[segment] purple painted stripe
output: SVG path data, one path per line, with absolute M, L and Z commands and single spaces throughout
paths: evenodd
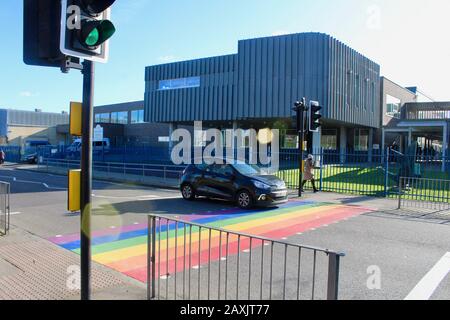
M 147 228 L 147 223 L 138 223 L 140 224 L 118 227 L 115 229 L 107 229 L 95 231 L 92 232 L 92 237 L 101 237 L 105 236 L 116 235 L 127 232 L 130 232 Z M 240 212 L 241 210 L 237 208 L 220 211 L 216 211 L 215 214 L 208 213 L 194 214 L 185 216 L 181 215 L 184 221 L 189 222 L 195 220 L 199 218 L 211 218 L 219 214 L 231 214 Z M 76 234 L 65 235 L 61 237 L 53 237 L 46 239 L 54 244 L 61 245 L 76 241 L 80 239 L 79 233 L 74 233 Z

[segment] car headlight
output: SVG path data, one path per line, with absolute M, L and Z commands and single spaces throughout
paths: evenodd
M 270 185 L 268 185 L 259 181 L 253 181 L 253 183 L 255 186 L 256 187 L 259 189 L 269 189 L 271 188 Z

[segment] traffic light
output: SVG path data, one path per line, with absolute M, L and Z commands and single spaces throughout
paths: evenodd
M 30 65 L 52 67 L 59 67 L 63 64 L 65 57 L 60 50 L 60 30 L 61 2 L 53 0 L 24 0 L 23 42 L 23 60 L 25 64 Z
M 312 101 L 310 102 L 309 113 L 309 131 L 312 132 L 318 132 L 321 125 L 320 118 L 321 120 L 322 116 L 319 112 L 323 109 L 322 108 L 317 101 Z
M 66 55 L 85 59 L 97 62 L 107 62 L 109 53 L 109 39 L 112 37 L 116 30 L 113 24 L 110 20 L 111 7 L 116 0 L 62 0 L 61 18 L 60 51 Z

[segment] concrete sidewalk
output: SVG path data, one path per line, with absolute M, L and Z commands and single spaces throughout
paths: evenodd
M 27 232 L 12 226 L 10 234 L 0 238 L 0 300 L 73 300 L 80 299 L 79 282 L 79 273 L 80 257 L 76 254 L 61 248 L 45 240 Z M 145 285 L 103 266 L 92 263 L 92 299 L 97 300 L 142 300 L 146 298 L 146 290 Z

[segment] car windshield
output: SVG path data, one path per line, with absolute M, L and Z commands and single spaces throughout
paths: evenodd
M 233 164 L 234 168 L 240 173 L 244 175 L 251 176 L 257 175 L 261 174 L 261 170 L 258 166 L 254 165 L 242 164 Z

